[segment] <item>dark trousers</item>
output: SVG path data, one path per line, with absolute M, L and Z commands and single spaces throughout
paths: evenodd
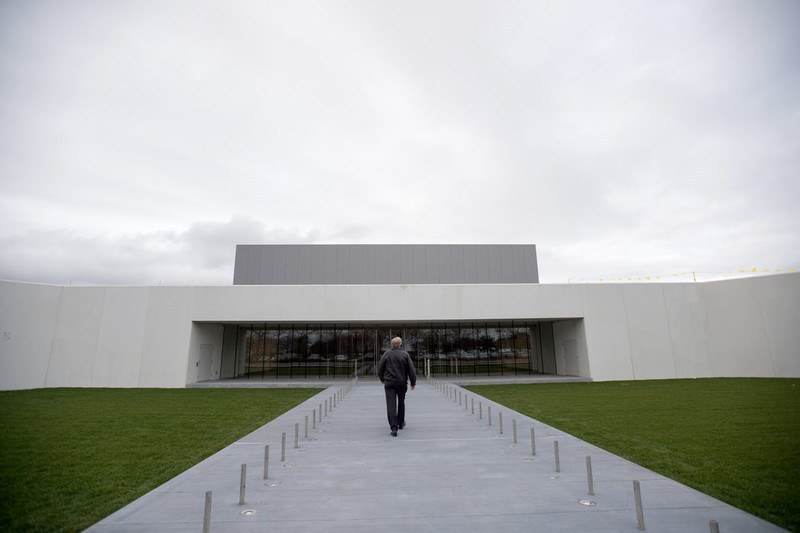
M 384 385 L 386 399 L 387 413 L 387 417 L 391 429 L 402 427 L 405 417 L 405 397 L 407 390 L 407 384 L 405 383 L 386 381 Z

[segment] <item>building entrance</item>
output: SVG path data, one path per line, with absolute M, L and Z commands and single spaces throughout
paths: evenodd
M 390 348 L 391 338 L 398 336 L 403 339 L 403 349 L 410 354 L 421 376 L 427 370 L 437 376 L 491 376 L 541 374 L 556 371 L 552 321 L 514 321 L 490 322 L 382 323 L 264 323 L 230 324 L 225 326 L 222 367 L 233 369 L 232 378 L 274 379 L 374 377 L 379 357 Z

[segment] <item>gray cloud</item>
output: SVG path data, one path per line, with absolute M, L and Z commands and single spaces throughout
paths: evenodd
M 4 252 L 0 258 L 0 271 L 5 279 L 63 284 L 182 285 L 226 285 L 232 283 L 236 244 L 261 243 L 311 243 L 318 239 L 318 235 L 285 228 L 271 228 L 252 218 L 236 216 L 225 222 L 198 222 L 182 231 L 164 231 L 113 236 L 99 232 L 93 233 L 81 233 L 65 230 L 33 231 L 26 234 L 0 238 L 0 245 Z
M 796 169 L 800 167 L 800 37 L 794 27 L 800 5 L 790 0 L 682 1 L 654 4 L 626 0 L 546 2 L 392 2 L 292 3 L 141 2 L 114 4 L 85 0 L 46 3 L 6 2 L 0 5 L 0 196 L 0 278 L 97 283 L 230 283 L 234 244 L 246 242 L 531 242 L 538 244 L 543 281 L 691 270 L 724 272 L 754 266 L 774 269 L 800 266 Z

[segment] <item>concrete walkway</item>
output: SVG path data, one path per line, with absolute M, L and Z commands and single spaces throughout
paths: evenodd
M 407 426 L 395 439 L 389 434 L 382 386 L 376 382 L 349 382 L 331 387 L 91 527 L 89 532 L 202 532 L 206 491 L 212 491 L 211 532 L 298 531 L 353 533 L 383 531 L 438 533 L 548 531 L 634 532 L 639 529 L 632 481 L 640 481 L 644 527 L 651 532 L 710 532 L 709 520 L 716 520 L 722 533 L 783 531 L 780 528 L 452 384 L 422 381 L 407 395 Z M 245 504 L 239 505 L 241 465 L 247 464 Z M 587 456 L 591 456 L 594 496 L 588 493 Z M 264 480 L 264 447 L 269 444 L 268 478 Z M 286 461 L 281 460 L 282 433 L 286 433 Z M 530 429 L 534 427 L 536 455 L 532 454 Z M 555 455 L 556 441 L 561 465 L 557 471 Z M 298 429 L 298 448 L 295 444 L 295 424 Z M 305 435 L 306 416 L 309 420 L 307 439 Z M 518 431 L 514 444 L 513 424 Z

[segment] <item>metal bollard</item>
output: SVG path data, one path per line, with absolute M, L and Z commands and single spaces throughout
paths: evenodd
M 246 470 L 247 464 L 241 464 L 240 488 L 239 501 L 239 505 L 244 505 L 245 503 L 246 476 Z
M 287 433 L 283 432 L 281 438 L 281 462 L 285 462 L 286 448 L 286 434 Z
M 324 409 L 325 411 L 324 416 L 327 417 L 328 415 L 328 401 L 324 402 Z
M 638 530 L 645 530 L 645 525 L 644 521 L 642 499 L 641 494 L 640 483 L 638 480 L 634 480 L 633 482 L 635 501 L 636 505 L 637 525 Z
M 512 419 L 512 436 L 513 444 L 517 444 L 517 430 L 516 419 Z
M 210 533 L 211 512 L 212 500 L 212 491 L 207 491 L 205 494 L 204 515 L 203 522 L 203 533 Z
M 713 519 L 709 521 L 709 527 L 710 533 L 719 533 L 719 525 L 717 521 Z
M 482 406 L 482 402 L 479 402 L 479 420 L 482 420 L 483 414 Z
M 471 398 L 471 414 L 473 415 L 475 414 L 474 403 L 474 398 Z
M 296 423 L 294 429 L 294 447 L 295 449 L 299 448 L 299 423 Z
M 557 473 L 560 472 L 560 464 L 559 447 L 558 442 L 556 439 L 554 442 L 555 470 Z
M 491 406 L 487 406 L 487 410 L 488 426 L 490 426 L 492 425 Z
M 499 412 L 498 417 L 499 415 L 499 434 L 502 435 L 503 433 L 503 421 L 502 412 Z
M 531 448 L 532 456 L 535 456 L 536 454 L 535 435 L 535 431 L 533 427 L 530 428 L 530 432 Z
M 319 405 L 319 412 L 318 410 L 319 418 L 319 422 L 322 422 L 323 414 L 323 407 L 321 402 Z
M 316 424 L 317 412 L 315 408 L 312 413 L 312 429 L 316 429 Z
M 462 405 L 462 391 L 459 390 L 458 397 L 459 395 L 459 406 Z
M 591 461 L 591 456 L 586 455 L 587 482 L 588 480 L 588 495 L 592 496 L 594 495 L 593 480 L 592 466 Z
M 264 460 L 263 480 L 264 479 L 268 479 L 269 459 L 269 445 L 265 445 Z
M 309 419 L 308 415 L 305 415 L 304 432 L 304 438 L 308 440 L 309 425 L 308 423 Z

